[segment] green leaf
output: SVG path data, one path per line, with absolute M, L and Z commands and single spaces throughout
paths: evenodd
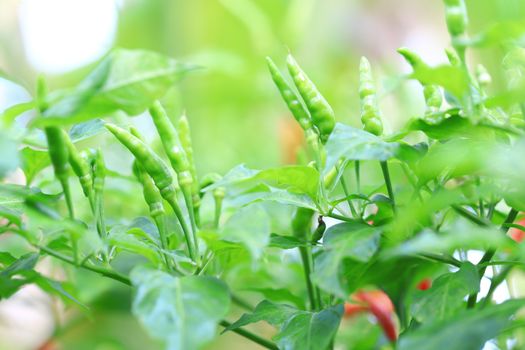
M 374 160 L 385 161 L 395 156 L 400 144 L 386 142 L 374 135 L 363 130 L 339 123 L 337 123 L 327 142 L 325 147 L 327 155 L 326 163 L 322 175 L 326 175 L 336 164 L 341 158 L 344 160 Z
M 4 122 L 7 125 L 11 125 L 16 118 L 22 114 L 36 107 L 34 101 L 29 101 L 31 102 L 25 102 L 16 104 L 4 110 L 0 116 L 0 120 Z
M 109 230 L 108 239 L 109 243 L 117 249 L 134 253 L 145 257 L 153 263 L 157 265 L 161 264 L 161 257 L 159 253 L 158 248 L 147 241 L 139 238 L 137 234 L 131 234 L 129 227 L 121 225 L 116 225 Z M 139 228 L 133 228 L 134 231 L 142 230 Z M 141 235 L 147 236 L 145 233 Z
M 455 313 L 464 308 L 464 298 L 469 294 L 479 292 L 479 275 L 475 266 L 467 262 L 462 265 L 459 271 L 452 273 L 447 273 L 442 275 L 434 281 L 431 288 L 426 291 L 418 291 L 414 297 L 411 307 L 413 316 L 420 322 L 424 323 L 446 319 L 453 316 Z
M 131 273 L 132 284 L 137 288 L 132 306 L 132 310 L 153 337 L 165 341 L 167 349 L 174 350 L 199 349 L 214 338 L 217 323 L 229 312 L 230 298 L 227 287 L 219 280 L 213 277 L 199 276 L 176 277 L 164 272 L 143 267 L 137 267 Z
M 69 135 L 72 141 L 75 142 L 81 141 L 96 135 L 104 131 L 105 130 L 104 126 L 104 122 L 100 119 L 93 119 L 88 121 L 80 123 L 73 125 L 69 132 Z
M 295 349 L 322 350 L 327 348 L 336 332 L 339 326 L 343 311 L 342 305 L 336 306 L 317 312 L 311 312 L 299 310 L 287 305 L 273 303 L 265 300 L 258 304 L 253 313 L 244 315 L 224 331 L 236 329 L 245 325 L 261 321 L 265 321 L 280 328 L 278 334 L 273 338 L 277 343 L 280 349 Z
M 510 300 L 498 305 L 492 305 L 482 309 L 476 309 L 465 311 L 447 319 L 426 324 L 414 330 L 409 331 L 400 338 L 397 349 L 402 350 L 424 349 L 429 350 L 455 349 L 472 350 L 480 350 L 485 342 L 495 337 L 511 323 L 510 317 L 520 308 L 525 304 L 523 300 L 519 299 L 517 300 Z
M 302 312 L 298 313 L 286 321 L 281 327 L 280 331 L 274 338 L 280 349 L 287 350 L 303 349 L 308 350 L 317 350 L 328 349 L 333 337 L 336 333 L 340 323 L 343 311 L 342 306 L 335 306 L 316 313 L 306 312 Z
M 460 98 L 466 93 L 469 85 L 469 79 L 465 72 L 462 68 L 448 65 L 444 65 L 435 67 L 430 67 L 426 65 L 418 65 L 414 67 L 414 71 L 411 76 L 419 81 L 424 85 L 438 85 L 443 87 L 457 97 Z
M 347 296 L 347 291 L 341 282 L 342 272 L 342 264 L 345 259 L 351 259 L 357 262 L 364 263 L 368 262 L 378 249 L 381 235 L 381 230 L 375 227 L 359 223 L 348 222 L 335 225 L 326 230 L 323 241 L 323 248 L 320 254 L 315 258 L 315 268 L 312 277 L 314 283 L 324 290 L 328 291 L 344 298 Z
M 76 89 L 65 95 L 45 111 L 44 116 L 34 121 L 40 125 L 53 125 L 68 123 L 70 124 L 110 115 L 116 111 L 121 110 L 132 116 L 142 113 L 156 100 L 164 96 L 168 89 L 193 67 L 181 64 L 172 59 L 151 51 L 139 50 L 115 49 L 105 57 L 79 85 Z
M 29 147 L 25 147 L 20 153 L 22 158 L 22 169 L 26 177 L 26 181 L 28 185 L 30 185 L 38 173 L 50 165 L 50 158 L 48 152 L 46 151 L 35 150 L 35 149 Z
M 280 235 L 272 233 L 270 237 L 270 242 L 268 246 L 283 249 L 291 249 L 304 246 L 310 245 L 310 243 L 306 241 L 293 236 L 288 236 Z
M 269 217 L 263 207 L 257 204 L 242 208 L 226 221 L 221 230 L 220 235 L 223 240 L 234 242 L 238 242 L 244 245 L 250 252 L 254 259 L 258 259 L 261 255 L 264 248 L 268 245 L 271 231 L 271 227 L 269 221 Z
M 301 309 L 305 309 L 304 300 L 300 297 L 293 294 L 289 289 L 283 288 L 272 288 L 252 287 L 248 287 L 242 290 L 260 293 L 264 296 L 264 298 L 270 301 L 275 302 L 286 302 L 291 303 L 295 306 Z
M 517 249 L 516 244 L 502 233 L 497 227 L 481 227 L 470 222 L 464 219 L 458 219 L 449 226 L 442 229 L 442 232 L 436 233 L 429 229 L 425 229 L 415 237 L 393 248 L 386 250 L 382 253 L 382 257 L 389 258 L 394 256 L 411 255 L 422 253 L 452 253 L 457 249 L 478 249 L 485 250 L 491 248 L 503 248 L 513 250 Z
M 249 169 L 243 165 L 239 165 L 231 170 L 220 180 L 205 189 L 206 193 L 220 187 L 226 188 L 227 199 L 233 197 L 239 206 L 238 200 L 243 205 L 256 201 L 265 200 L 271 200 L 287 204 L 300 205 L 304 202 L 306 205 L 315 207 L 311 200 L 304 197 L 305 195 L 312 199 L 317 198 L 318 185 L 319 181 L 319 174 L 314 168 L 305 166 L 289 166 L 259 170 Z
M 283 304 L 278 304 L 265 300 L 259 303 L 251 314 L 243 314 L 240 319 L 235 322 L 225 329 L 223 332 L 230 331 L 244 326 L 253 323 L 261 321 L 265 321 L 274 326 L 280 326 L 297 313 L 301 311 L 291 306 Z

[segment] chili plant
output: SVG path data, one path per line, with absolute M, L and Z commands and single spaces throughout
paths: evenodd
M 425 110 L 394 132 L 388 132 L 388 111 L 382 111 L 373 64 L 363 57 L 360 63 L 359 95 L 361 128 L 338 123 L 333 109 L 291 54 L 286 58 L 287 75 L 268 57 L 269 85 L 273 83 L 304 133 L 308 163 L 258 170 L 239 165 L 225 174 L 198 174 L 195 167 L 189 118 L 169 114 L 164 107 L 166 92 L 193 67 L 149 51 L 114 49 L 75 88 L 49 92 L 42 77 L 36 83 L 34 100 L 3 111 L 0 171 L 2 179 L 19 167 L 25 175 L 25 185 L 0 184 L 1 234 L 20 237 L 25 243 L 23 250 L 0 252 L 0 298 L 8 298 L 27 284 L 35 284 L 71 303 L 83 305 L 75 290 L 34 269 L 44 256 L 63 263 L 63 269 L 82 269 L 129 286 L 133 291 L 131 310 L 151 336 L 163 342 L 167 349 L 199 349 L 224 332 L 234 332 L 268 349 L 481 349 L 489 341 L 500 349 L 523 348 L 522 322 L 517 312 L 525 302 L 516 295 L 497 304 L 493 294 L 509 280 L 512 271 L 524 267 L 521 212 L 525 210 L 524 162 L 525 146 L 525 70 L 524 27 L 514 23 L 498 23 L 474 35 L 467 35 L 468 20 L 463 0 L 446 0 L 446 21 L 453 45 L 445 51 L 450 63 L 432 67 L 407 47 L 398 50 L 412 70 L 398 81 L 400 85 L 410 78 L 419 82 L 423 93 L 411 97 L 426 102 Z M 469 49 L 503 45 L 504 55 L 501 68 L 509 75 L 505 85 L 493 88 L 489 72 L 481 66 L 473 69 L 465 57 Z M 104 148 L 90 149 L 84 141 L 96 135 L 107 142 L 120 142 L 119 153 L 133 160 L 128 173 L 117 173 Z M 129 117 L 148 113 L 158 133 L 153 137 L 142 136 Z M 142 205 L 134 219 L 109 207 L 131 200 Z M 271 339 L 245 326 L 264 320 L 276 329 Z M 35 116 L 24 125 L 17 116 L 32 109 Z M 117 182 L 130 192 L 114 190 Z

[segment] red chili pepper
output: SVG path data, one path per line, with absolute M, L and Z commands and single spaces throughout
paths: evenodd
M 419 290 L 424 291 L 430 289 L 432 286 L 432 279 L 428 278 L 425 278 L 419 282 L 416 287 Z
M 523 241 L 525 238 L 525 231 L 521 230 L 517 228 L 511 228 L 509 232 L 510 237 L 515 241 L 519 243 Z M 517 224 L 524 226 L 525 226 L 525 217 L 517 222 Z
M 394 306 L 387 294 L 380 290 L 373 290 L 369 291 L 358 291 L 350 297 L 358 303 L 345 303 L 345 318 L 348 318 L 359 313 L 366 312 L 372 313 L 379 323 L 388 339 L 393 342 L 397 339 L 397 334 L 393 316 L 394 314 Z

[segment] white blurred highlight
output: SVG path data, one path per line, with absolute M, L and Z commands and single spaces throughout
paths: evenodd
M 35 69 L 41 72 L 55 74 L 72 70 L 87 64 L 99 58 L 111 48 L 117 27 L 118 7 L 116 2 L 112 0 L 22 0 L 19 10 L 20 23 L 23 42 L 28 60 Z

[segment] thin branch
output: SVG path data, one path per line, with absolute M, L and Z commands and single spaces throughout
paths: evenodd
M 279 349 L 276 344 L 253 333 L 245 329 L 241 328 L 235 328 L 230 330 L 246 338 L 251 340 L 256 343 L 267 349 L 275 350 L 279 350 Z M 220 321 L 220 325 L 226 328 L 230 327 L 233 324 L 225 320 L 221 320 L 223 321 Z

